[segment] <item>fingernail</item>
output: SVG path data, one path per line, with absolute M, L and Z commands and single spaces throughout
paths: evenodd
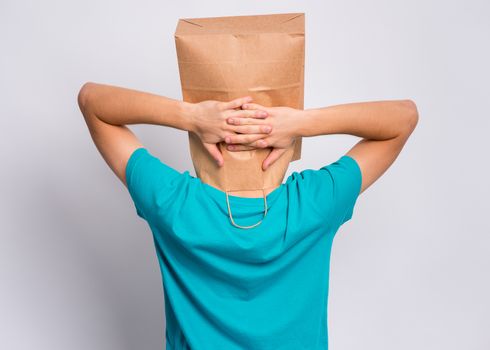
M 230 145 L 228 147 L 229 150 L 233 150 L 234 148 L 234 146 Z
M 225 140 L 226 143 L 230 143 L 231 141 L 230 137 L 226 137 Z
M 228 118 L 228 122 L 232 124 L 234 124 L 234 119 L 230 118 L 229 120 Z
M 243 104 L 242 107 L 242 109 L 244 109 L 248 108 L 248 105 L 247 104 Z
M 263 128 L 264 132 L 268 132 L 267 133 L 271 131 L 271 128 L 268 126 L 267 126 Z
M 264 111 L 260 113 L 261 118 L 262 117 L 266 117 L 268 115 L 267 112 Z

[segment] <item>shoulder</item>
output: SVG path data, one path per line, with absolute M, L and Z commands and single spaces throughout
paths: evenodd
M 190 175 L 188 171 L 181 172 L 166 164 L 157 157 L 152 154 L 145 148 L 137 148 L 131 155 L 127 162 L 126 169 L 127 188 L 138 210 L 138 214 L 147 219 L 158 210 L 169 206 L 173 203 L 175 204 L 178 200 L 186 191 L 186 187 L 189 182 Z
M 157 181 L 162 179 L 171 180 L 184 176 L 188 171 L 181 172 L 177 170 L 165 163 L 159 158 L 151 153 L 145 147 L 141 147 L 134 150 L 128 159 L 125 170 L 128 187 L 129 188 L 131 184 L 138 180 L 138 176 L 146 181 L 151 180 Z
M 293 172 L 287 181 L 288 186 L 293 197 L 298 199 L 298 205 L 311 212 L 315 212 L 324 219 L 339 225 L 350 219 L 355 202 L 359 195 L 362 181 L 360 168 L 355 159 L 347 155 L 343 155 L 335 161 L 316 169 L 307 168 L 299 172 Z
M 337 159 L 336 161 L 324 166 L 319 169 L 320 173 L 325 172 L 335 181 L 345 181 L 350 182 L 354 186 L 358 185 L 360 187 L 362 176 L 361 170 L 359 165 L 357 161 L 352 157 L 348 155 L 344 155 Z
M 294 185 L 301 186 L 305 189 L 313 190 L 319 185 L 333 185 L 337 182 L 347 181 L 352 182 L 352 186 L 360 183 L 361 177 L 361 170 L 356 160 L 348 155 L 343 155 L 335 161 L 316 169 L 308 168 L 297 172 L 293 172 L 287 180 L 287 183 L 290 183 Z

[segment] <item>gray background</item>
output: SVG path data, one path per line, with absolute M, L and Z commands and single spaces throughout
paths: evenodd
M 9 1 L 0 4 L 0 95 L 2 111 L 0 193 L 0 349 L 162 349 L 164 338 L 163 289 L 151 234 L 145 222 L 137 217 L 128 193 L 97 152 L 76 103 L 77 92 L 85 81 L 108 83 L 181 98 L 173 34 L 178 18 L 292 12 L 306 12 L 305 108 L 360 101 L 411 98 L 419 105 L 420 122 L 394 165 L 358 199 L 353 219 L 344 225 L 335 240 L 332 252 L 328 323 L 331 349 L 490 349 L 489 213 L 488 198 L 490 193 L 487 138 L 489 134 L 489 3 L 483 1 L 434 1 L 292 1 L 270 2 L 180 1 L 176 2 L 138 1 Z M 179 171 L 192 169 L 185 131 L 137 124 L 131 127 L 150 151 Z M 302 160 L 292 163 L 287 173 L 323 166 L 337 159 L 360 139 L 348 134 L 304 139 Z

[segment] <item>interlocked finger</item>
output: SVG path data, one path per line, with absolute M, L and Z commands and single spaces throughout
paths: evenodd
M 245 118 L 228 118 L 227 120 L 228 124 L 233 125 L 268 125 L 270 121 L 266 119 L 262 119 L 243 117 Z
M 225 103 L 223 105 L 224 109 L 229 109 L 240 108 L 244 103 L 248 103 L 252 101 L 252 97 L 250 96 L 244 96 Z
M 265 110 L 266 107 L 263 106 L 259 104 L 255 103 L 254 103 L 249 102 L 242 105 L 241 108 L 245 110 L 261 110 L 259 109 Z
M 247 118 L 245 117 L 252 118 L 266 118 L 268 115 L 268 113 L 262 110 L 244 110 L 240 109 L 238 110 L 234 110 L 229 112 L 227 116 L 228 119 L 233 118 L 235 119 L 240 118 Z
M 225 137 L 225 142 L 228 144 L 248 144 L 258 140 L 267 136 L 269 135 L 267 134 L 240 134 L 236 135 L 229 135 Z
M 258 140 L 257 140 L 250 143 L 246 144 L 246 146 L 258 148 L 266 148 L 268 146 L 268 142 L 263 138 Z
M 248 134 L 250 134 L 270 133 L 270 132 L 272 128 L 268 125 L 234 125 L 232 126 L 228 129 L 237 133 Z

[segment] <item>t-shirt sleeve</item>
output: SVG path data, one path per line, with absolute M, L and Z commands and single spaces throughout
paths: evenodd
M 318 169 L 306 169 L 298 173 L 294 172 L 288 180 L 290 183 L 291 200 L 299 209 L 299 214 L 300 220 L 307 220 L 315 225 L 327 227 L 335 231 L 344 223 L 352 218 L 354 207 L 360 192 L 362 180 L 361 170 L 356 160 L 350 156 L 344 155 L 335 161 Z
M 329 219 L 339 226 L 351 219 L 353 214 L 354 207 L 360 192 L 362 181 L 362 176 L 360 167 L 355 159 L 347 155 L 344 155 L 336 161 L 319 169 L 319 173 L 324 179 L 323 186 L 327 186 L 322 190 L 330 195 L 326 195 L 332 202 L 329 208 Z
M 172 198 L 179 187 L 179 181 L 183 174 L 163 163 L 156 157 L 149 153 L 147 149 L 142 147 L 134 150 L 127 162 L 125 174 L 127 187 L 134 204 L 137 215 L 147 221 L 156 214 L 158 210 L 164 210 L 169 205 Z
M 345 155 L 334 162 L 317 169 L 306 169 L 299 174 L 298 183 L 302 189 L 300 189 L 303 206 L 307 211 L 304 216 L 312 215 L 314 212 L 315 218 L 321 220 L 320 225 L 326 224 L 334 230 L 338 229 L 341 225 L 352 218 L 355 204 L 361 188 L 361 170 L 355 159 L 349 156 Z

